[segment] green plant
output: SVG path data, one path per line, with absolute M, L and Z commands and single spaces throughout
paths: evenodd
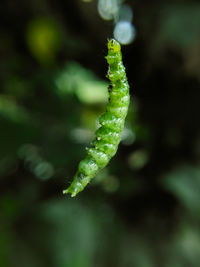
M 122 62 L 121 46 L 116 40 L 112 39 L 108 41 L 108 54 L 106 57 L 109 67 L 107 76 L 111 82 L 109 88 L 109 102 L 106 108 L 106 112 L 99 118 L 100 128 L 96 132 L 96 137 L 92 144 L 90 148 L 87 148 L 87 154 L 86 158 L 79 163 L 78 168 L 73 181 L 69 187 L 62 192 L 65 194 L 70 193 L 72 197 L 76 196 L 79 192 L 83 190 L 86 186 L 96 174 L 96 173 L 107 165 L 110 160 L 115 154 L 117 150 L 121 137 L 121 133 L 124 127 L 124 124 L 127 113 L 130 100 L 129 91 L 129 85 L 126 76 L 125 68 Z

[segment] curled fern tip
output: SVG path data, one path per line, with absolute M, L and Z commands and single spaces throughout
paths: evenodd
M 114 39 L 109 39 L 107 44 L 108 50 L 108 54 L 106 57 L 109 67 L 108 71 L 107 76 L 110 81 L 110 84 L 108 88 L 109 96 L 109 101 L 106 107 L 106 112 L 99 118 L 99 122 L 100 126 L 96 133 L 96 137 L 91 144 L 91 148 L 87 149 L 87 153 L 86 158 L 81 161 L 78 166 L 78 169 L 71 184 L 67 189 L 63 191 L 64 195 L 69 193 L 73 197 L 83 190 L 87 184 L 91 181 L 96 174 L 107 165 L 112 157 L 116 154 L 118 146 L 120 142 L 121 138 L 121 134 L 124 127 L 125 120 L 128 110 L 130 99 L 129 90 L 129 86 L 126 75 L 125 68 L 122 61 L 121 48 L 120 44 Z

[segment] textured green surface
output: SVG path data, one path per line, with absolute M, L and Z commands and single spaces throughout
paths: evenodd
M 84 188 L 96 174 L 100 170 L 106 166 L 110 160 L 115 154 L 119 143 L 121 138 L 121 133 L 124 127 L 125 117 L 126 117 L 130 100 L 129 91 L 129 87 L 128 82 L 126 76 L 125 68 L 122 62 L 121 48 L 119 43 L 116 40 L 112 39 L 108 41 L 108 54 L 106 57 L 109 67 L 107 75 L 110 81 L 109 92 L 109 102 L 106 108 L 106 112 L 99 118 L 100 128 L 96 132 L 96 139 L 92 143 L 91 147 L 87 149 L 87 154 L 86 158 L 79 163 L 78 170 L 75 175 L 74 179 L 69 188 L 63 191 L 64 194 L 70 193 L 72 197 L 76 196 L 79 192 L 83 190 Z

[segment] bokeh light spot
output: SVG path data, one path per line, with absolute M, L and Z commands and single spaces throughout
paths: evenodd
M 147 151 L 143 150 L 140 150 L 136 151 L 132 153 L 131 154 L 128 159 L 128 162 L 131 169 L 139 169 L 143 168 L 146 164 L 148 162 L 149 158 Z
M 37 177 L 42 180 L 46 180 L 52 177 L 54 173 L 54 169 L 52 165 L 49 162 L 43 161 L 39 163 L 35 168 L 34 172 L 36 176 Z
M 131 22 L 133 19 L 133 12 L 131 8 L 129 7 L 131 6 L 126 5 L 122 5 L 119 10 L 119 12 L 117 20 L 120 21 L 126 21 Z
M 135 27 L 129 22 L 127 21 L 119 21 L 116 25 L 114 29 L 114 35 L 115 39 L 119 41 L 122 44 L 129 44 L 134 40 L 136 33 Z
M 48 63 L 52 61 L 55 57 L 55 56 L 59 49 L 61 44 L 61 34 L 60 29 L 56 22 L 50 19 L 46 18 L 37 18 L 30 22 L 28 26 L 27 33 L 27 43 L 30 50 L 30 51 L 35 58 L 42 63 Z
M 118 12 L 119 8 L 118 0 L 99 0 L 98 3 L 98 11 L 101 17 L 106 20 L 110 20 L 113 19 Z

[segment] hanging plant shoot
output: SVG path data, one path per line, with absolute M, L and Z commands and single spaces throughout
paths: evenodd
M 108 42 L 108 54 L 106 57 L 109 67 L 108 71 L 107 76 L 110 81 L 110 84 L 108 88 L 109 94 L 109 101 L 106 107 L 106 110 L 104 114 L 100 116 L 99 121 L 100 126 L 95 134 L 95 138 L 91 144 L 90 148 L 86 148 L 87 154 L 85 158 L 79 163 L 77 171 L 71 184 L 67 189 L 63 191 L 64 195 L 69 193 L 73 197 L 83 190 L 86 186 L 97 173 L 97 172 L 105 167 L 109 162 L 112 157 L 116 154 L 118 146 L 120 142 L 121 138 L 121 134 L 124 127 L 125 120 L 128 110 L 130 100 L 129 89 L 129 85 L 127 80 L 125 68 L 122 61 L 121 47 L 119 43 L 114 39 L 110 39 Z

